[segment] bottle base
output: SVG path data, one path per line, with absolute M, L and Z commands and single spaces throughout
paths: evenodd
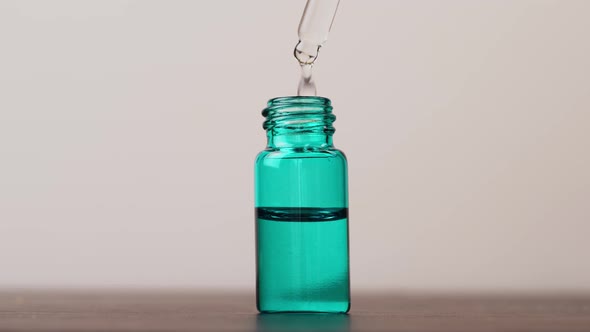
M 300 310 L 302 311 L 296 310 L 258 310 L 260 314 L 325 314 L 344 315 L 348 315 L 349 310 L 343 311 L 310 311 Z
M 291 312 L 281 313 L 277 312 L 275 313 L 262 313 L 257 315 L 257 331 L 312 331 L 335 332 L 350 331 L 350 315 L 343 313 L 319 313 Z
M 299 305 L 279 306 L 262 306 L 257 303 L 257 310 L 262 314 L 288 313 L 301 314 L 347 314 L 350 309 L 350 303 L 330 303 L 329 305 L 323 304 L 312 304 L 308 302 Z

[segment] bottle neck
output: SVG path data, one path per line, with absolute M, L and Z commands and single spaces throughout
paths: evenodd
M 275 135 L 267 133 L 268 142 L 267 145 L 270 148 L 303 148 L 307 147 L 314 148 L 328 148 L 333 147 L 332 136 L 328 135 L 300 134 Z
M 262 114 L 267 118 L 262 127 L 267 131 L 268 145 L 269 148 L 328 148 L 333 146 L 332 140 L 332 136 L 335 130 L 332 125 L 336 118 L 332 113 L 331 100 L 321 97 L 298 96 L 296 97 L 282 97 L 271 99 Z

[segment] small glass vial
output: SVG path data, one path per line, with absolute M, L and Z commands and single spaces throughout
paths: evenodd
M 347 162 L 343 153 L 333 147 L 332 141 L 334 117 L 330 100 L 322 97 L 281 97 L 270 100 L 262 113 L 267 118 L 263 126 L 267 133 L 268 147 L 258 155 L 255 164 L 256 249 L 257 267 L 257 307 L 260 312 L 308 312 L 347 313 L 350 307 L 347 170 Z

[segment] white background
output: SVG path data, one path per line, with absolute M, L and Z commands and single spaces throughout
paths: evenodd
M 291 54 L 304 1 L 253 0 L 249 1 L 0 1 L 0 287 L 180 287 L 250 289 L 254 288 L 253 159 L 266 143 L 260 112 L 270 97 L 295 94 L 299 68 Z M 590 77 L 590 2 L 570 0 L 444 1 L 342 0 L 328 44 L 323 48 L 315 69 L 319 94 L 332 98 L 337 117 L 335 142 L 349 157 L 352 279 L 354 289 L 377 289 L 457 291 L 590 291 Z

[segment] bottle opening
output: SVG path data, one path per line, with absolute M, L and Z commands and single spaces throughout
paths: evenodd
M 263 124 L 263 128 L 266 130 L 270 141 L 279 142 L 279 137 L 290 136 L 289 141 L 295 141 L 295 136 L 306 136 L 307 138 L 301 137 L 300 142 L 311 141 L 311 136 L 315 136 L 314 141 L 327 142 L 331 143 L 331 137 L 335 131 L 332 123 L 337 119 L 332 112 L 332 108 L 330 99 L 324 97 L 308 96 L 290 96 L 274 98 L 268 101 L 267 107 L 263 110 L 262 114 L 266 119 Z
M 332 109 L 331 104 L 331 100 L 327 98 L 323 97 L 315 96 L 287 96 L 285 97 L 277 97 L 269 100 L 267 104 L 267 108 L 265 108 L 262 114 L 263 116 L 267 117 L 270 112 L 275 111 L 281 111 L 286 108 L 289 111 L 305 110 L 320 109 L 330 108 L 330 112 Z
M 279 97 L 269 100 L 267 106 L 261 114 L 267 118 L 262 127 L 266 130 L 282 130 L 298 132 L 307 131 L 312 132 L 316 132 L 320 131 L 330 135 L 335 131 L 332 125 L 336 118 L 332 113 L 332 108 L 330 99 L 324 97 L 308 96 L 291 96 L 287 97 Z

